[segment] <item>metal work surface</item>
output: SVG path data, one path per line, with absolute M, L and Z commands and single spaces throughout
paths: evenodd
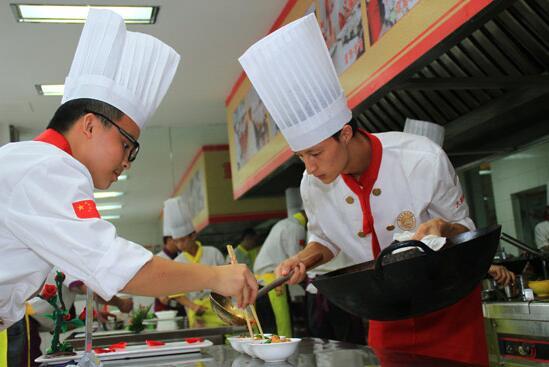
M 298 351 L 286 361 L 273 364 L 266 363 L 259 359 L 252 358 L 237 352 L 227 345 L 216 345 L 203 349 L 201 353 L 188 354 L 177 356 L 158 357 L 120 361 L 104 362 L 104 367 L 125 366 L 137 366 L 142 367 L 165 366 L 177 367 L 182 366 L 195 366 L 214 367 L 229 366 L 233 367 L 240 366 L 270 366 L 285 367 L 298 366 L 302 367 L 355 366 L 381 366 L 380 359 L 384 360 L 383 365 L 416 367 L 457 367 L 466 366 L 465 364 L 390 351 L 375 352 L 365 346 L 327 340 L 304 338 L 300 344 Z

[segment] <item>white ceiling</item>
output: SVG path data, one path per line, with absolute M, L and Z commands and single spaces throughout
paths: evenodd
M 200 145 L 228 143 L 224 101 L 241 71 L 237 59 L 247 47 L 267 33 L 287 0 L 166 0 L 156 1 L 96 0 L 93 5 L 157 5 L 161 7 L 155 25 L 129 25 L 128 29 L 153 35 L 170 45 L 181 54 L 182 59 L 173 83 L 161 106 L 149 123 L 141 138 L 142 149 L 138 158 L 129 172 L 129 180 L 115 184 L 112 188 L 125 190 L 120 220 L 114 222 L 126 226 L 136 223 L 153 222 L 157 225 L 159 212 L 165 199 L 171 194 L 176 184 Z M 0 108 L 0 124 L 12 124 L 20 129 L 23 139 L 31 138 L 43 129 L 59 104 L 61 97 L 44 97 L 37 94 L 34 84 L 62 84 L 67 74 L 83 25 L 51 24 L 25 24 L 16 22 L 8 1 L 2 1 L 0 8 Z M 55 4 L 83 4 L 77 1 L 50 0 Z M 25 3 L 43 4 L 49 2 L 32 0 Z

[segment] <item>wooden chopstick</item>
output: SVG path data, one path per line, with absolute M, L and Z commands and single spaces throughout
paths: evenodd
M 255 309 L 255 306 L 253 304 L 248 306 L 248 309 L 251 310 L 252 315 L 257 326 L 259 330 L 260 334 L 263 339 L 264 335 L 264 334 L 260 323 Z M 238 263 L 233 247 L 229 244 L 227 247 L 228 253 L 231 260 L 231 264 L 236 264 Z M 250 324 L 248 310 L 245 310 L 245 314 L 247 323 Z M 251 329 L 250 325 L 249 324 L 248 328 Z

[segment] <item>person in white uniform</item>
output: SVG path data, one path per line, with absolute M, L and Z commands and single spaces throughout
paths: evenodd
M 254 302 L 257 290 L 256 280 L 245 265 L 213 267 L 200 264 L 183 264 L 153 256 L 144 247 L 120 237 L 112 224 L 100 218 L 93 197 L 93 189 L 107 189 L 125 169 L 129 169 L 139 150 L 138 137 L 146 122 L 158 107 L 174 76 L 180 57 L 173 49 L 149 35 L 126 31 L 123 19 L 113 11 L 91 9 L 82 33 L 70 71 L 65 83 L 65 94 L 46 131 L 33 141 L 8 144 L 0 148 L 0 249 L 0 331 L 23 318 L 25 311 L 25 302 L 39 291 L 52 267 L 56 267 L 75 279 L 79 279 L 105 300 L 110 300 L 118 291 L 152 297 L 208 288 L 223 294 L 236 296 L 242 305 Z
M 222 253 L 214 247 L 210 246 L 203 246 L 201 242 L 196 239 L 197 235 L 192 220 L 192 214 L 187 204 L 183 201 L 181 197 L 167 199 L 164 213 L 171 229 L 171 235 L 178 248 L 182 252 L 173 260 L 176 262 L 186 264 L 221 265 L 225 263 Z M 181 294 L 173 295 L 169 298 L 174 298 L 185 307 L 190 328 L 223 326 L 224 324 L 213 311 L 209 299 L 209 289 L 204 288 L 193 292 L 186 292 Z
M 371 261 L 391 243 L 394 231 L 411 231 L 418 240 L 429 234 L 448 237 L 476 228 L 469 216 L 459 182 L 451 164 L 442 149 L 427 138 L 399 132 L 372 134 L 357 128 L 314 14 L 310 14 L 286 25 L 251 46 L 239 59 L 246 74 L 294 153 L 304 162 L 306 168 L 301 183 L 301 194 L 309 221 L 308 226 L 309 241 L 305 249 L 280 264 L 275 272 L 286 276 L 292 269 L 291 285 L 300 282 L 305 276 L 304 258 L 320 252 L 324 264 L 343 250 L 355 262 Z M 370 322 L 369 343 L 374 348 L 399 350 L 435 357 L 485 365 L 488 361 L 479 288 L 457 304 L 419 318 L 385 322 Z

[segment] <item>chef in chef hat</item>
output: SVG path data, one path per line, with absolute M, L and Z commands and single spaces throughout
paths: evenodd
M 122 17 L 114 12 L 91 8 L 83 29 L 71 67 L 65 82 L 64 94 L 61 105 L 47 127 L 69 138 L 73 156 L 77 159 L 84 162 L 90 171 L 96 188 L 105 189 L 136 159 L 139 148 L 138 138 L 142 129 L 159 106 L 174 77 L 180 57 L 172 48 L 150 35 L 127 31 Z
M 291 274 L 289 284 L 297 284 L 305 278 L 306 261 L 316 254 L 321 254 L 321 262 L 327 262 L 341 251 L 357 262 L 373 261 L 391 242 L 394 231 L 410 231 L 417 240 L 429 235 L 448 237 L 474 228 L 459 182 L 447 156 L 438 145 L 425 138 L 400 132 L 373 134 L 358 128 L 352 116 L 315 16 L 311 14 L 286 25 L 252 45 L 239 59 L 249 79 L 291 148 L 304 163 L 306 170 L 301 181 L 300 190 L 308 220 L 308 243 L 304 249 L 280 263 L 274 271 L 280 276 Z M 482 365 L 487 364 L 486 346 L 482 331 L 483 317 L 477 289 L 457 304 L 421 319 L 388 322 L 370 320 L 369 345 L 375 348 L 391 350 L 412 350 L 423 355 Z M 461 346 L 459 353 L 449 352 L 444 343 Z M 456 325 L 460 326 L 449 335 L 446 330 Z

